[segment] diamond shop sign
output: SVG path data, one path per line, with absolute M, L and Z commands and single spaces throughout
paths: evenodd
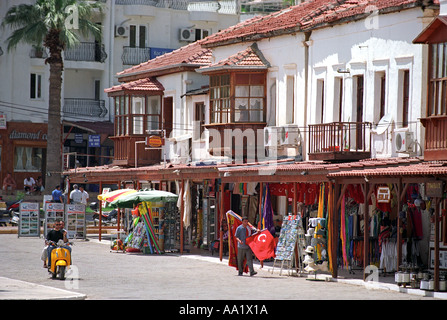
M 9 138 L 9 139 L 14 140 L 47 140 L 47 134 L 39 130 L 38 132 L 21 132 L 14 130 L 10 133 Z

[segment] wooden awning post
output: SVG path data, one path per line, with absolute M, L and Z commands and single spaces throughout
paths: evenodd
M 101 241 L 102 237 L 102 200 L 100 200 L 99 203 L 99 241 Z M 100 192 L 102 192 L 102 181 L 100 181 L 99 184 Z
M 184 238 L 183 240 L 184 232 L 183 228 L 184 226 L 183 222 L 184 208 L 184 196 L 183 198 L 184 192 L 184 188 L 185 186 L 183 178 L 181 181 L 181 191 L 180 195 L 181 197 L 180 216 L 180 254 L 183 254 L 183 252 Z
M 261 229 L 262 227 L 262 206 L 263 188 L 263 183 L 261 182 L 259 182 L 260 187 L 259 190 L 259 216 L 258 229 Z
M 224 195 L 225 183 L 223 182 L 221 183 L 220 194 L 220 202 L 219 219 L 219 224 L 216 225 L 220 225 L 219 236 L 220 243 L 219 248 L 219 253 L 220 261 L 222 261 L 223 257 L 223 231 L 222 224 L 224 205 Z
M 435 207 L 434 210 L 434 221 L 435 225 L 434 232 L 434 290 L 435 292 L 439 291 L 439 278 L 440 274 L 439 269 L 439 238 L 440 233 L 439 226 L 440 219 L 439 214 L 440 198 L 434 198 Z
M 297 183 L 295 182 L 293 182 L 293 193 L 294 191 L 293 196 L 293 215 L 297 215 Z
M 334 181 L 334 187 L 332 201 L 332 214 L 331 218 L 332 226 L 327 226 L 332 228 L 331 234 L 332 238 L 332 246 L 328 249 L 332 251 L 331 255 L 332 261 L 331 260 L 332 268 L 332 278 L 338 278 L 337 257 L 338 252 L 337 247 L 339 235 L 340 230 L 339 225 L 340 218 L 339 213 L 340 212 L 338 204 L 338 200 L 340 196 L 340 184 Z
M 364 271 L 363 276 L 363 280 L 366 280 L 366 275 L 365 271 L 370 262 L 369 259 L 369 226 L 369 193 L 370 187 L 368 182 L 367 181 L 364 185 L 364 242 L 363 263 L 363 267 Z

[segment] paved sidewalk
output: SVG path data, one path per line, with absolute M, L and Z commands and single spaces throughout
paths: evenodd
M 82 300 L 86 299 L 86 295 L 74 292 L 31 283 L 23 281 L 0 277 L 0 300 Z
M 44 285 L 32 283 L 0 276 L 0 300 L 85 300 L 92 299 L 92 296 L 75 292 L 69 290 L 65 290 L 63 285 L 56 288 Z M 380 282 L 369 282 L 365 283 L 362 279 L 357 279 L 341 277 L 337 279 L 333 279 L 327 274 L 319 274 L 317 279 L 333 282 L 345 283 L 350 285 L 361 286 L 371 290 L 382 290 L 385 292 L 398 292 L 421 297 L 428 297 L 447 300 L 447 292 L 431 292 L 422 290 L 399 287 L 392 281 L 394 277 L 385 278 Z M 214 256 L 199 254 L 187 254 L 183 255 L 178 255 L 179 261 L 183 259 L 189 259 L 218 264 L 227 266 L 229 261 L 225 258 L 221 261 L 218 256 Z M 280 267 L 275 267 L 272 275 L 272 262 L 264 262 L 264 266 L 261 270 L 259 263 L 254 263 L 255 268 L 258 272 L 258 276 L 262 279 L 277 279 L 281 270 Z M 97 242 L 98 246 L 110 246 L 110 241 L 98 241 L 94 239 L 90 239 L 89 243 L 93 243 Z M 288 270 L 282 270 L 282 275 L 287 278 Z

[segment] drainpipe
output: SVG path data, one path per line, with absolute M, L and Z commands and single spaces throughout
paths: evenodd
M 311 44 L 310 39 L 312 31 L 304 32 L 305 38 L 303 42 L 304 50 L 304 76 L 305 80 L 304 87 L 304 132 L 302 142 L 304 146 L 302 148 L 302 155 L 303 160 L 308 160 L 308 151 L 307 153 L 308 147 L 307 139 L 308 131 L 307 129 L 308 103 L 309 71 L 309 48 Z

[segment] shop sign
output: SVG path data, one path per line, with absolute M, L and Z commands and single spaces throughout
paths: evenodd
M 75 133 L 74 138 L 75 143 L 79 144 L 83 143 L 83 134 L 76 134 Z
M 7 129 L 7 122 L 6 115 L 2 114 L 0 116 L 0 129 Z
M 159 148 L 164 145 L 164 140 L 159 136 L 150 136 L 146 138 L 146 145 L 153 148 Z
M 426 195 L 429 197 L 441 197 L 443 196 L 443 192 L 444 186 L 442 181 L 438 181 L 434 182 L 427 182 L 426 185 Z
M 47 140 L 47 134 L 43 133 L 39 130 L 38 132 L 21 132 L 14 130 L 10 133 L 9 138 L 11 140 Z
M 88 144 L 89 147 L 100 147 L 100 135 L 89 135 Z
M 379 187 L 377 190 L 377 202 L 380 203 L 390 203 L 391 196 L 389 187 Z

